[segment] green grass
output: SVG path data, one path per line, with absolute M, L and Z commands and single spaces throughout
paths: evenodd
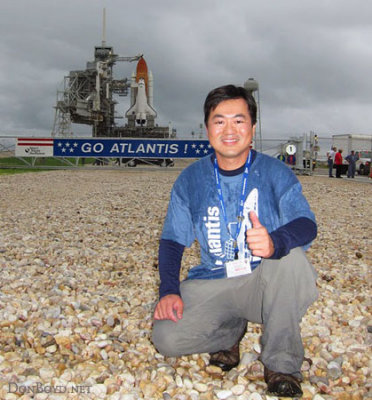
M 35 159 L 34 167 L 40 166 L 44 167 L 51 166 L 51 167 L 56 166 L 64 166 L 68 165 L 64 160 L 70 161 L 74 166 L 76 162 L 76 158 L 65 158 L 63 161 L 62 159 L 51 157 L 40 157 Z M 15 157 L 2 157 L 0 160 L 0 166 L 9 167 L 15 166 L 16 167 L 26 167 L 25 163 L 21 160 Z M 94 163 L 94 158 L 85 158 L 85 165 Z M 80 157 L 78 165 L 83 165 L 83 161 Z M 31 158 L 26 158 L 27 161 L 31 162 Z
M 48 165 L 53 166 L 62 166 L 67 164 L 62 160 L 66 160 L 67 160 L 75 164 L 76 160 L 76 158 L 65 158 L 63 159 L 51 157 L 38 157 L 35 161 L 35 165 L 48 166 Z M 0 158 L 0 166 L 3 165 L 21 165 L 19 166 L 25 165 L 23 161 L 15 157 L 2 157 L 4 158 Z M 85 164 L 93 163 L 94 162 L 94 158 L 86 158 L 85 160 Z M 79 161 L 79 165 L 82 165 L 82 158 L 80 158 Z M 31 161 L 31 158 L 27 158 L 25 159 Z
M 18 159 L 15 157 L 0 157 L 0 175 L 8 175 L 22 173 L 34 172 L 38 172 L 50 170 L 53 170 L 53 167 L 70 167 L 71 165 L 58 158 L 50 157 L 46 157 L 36 158 L 34 166 L 27 166 L 23 161 Z M 88 165 L 93 163 L 95 159 L 93 158 L 86 158 L 84 165 Z M 66 158 L 66 160 L 70 161 L 75 167 L 76 163 L 76 158 Z M 79 161 L 78 166 L 83 166 L 83 161 L 80 157 Z M 31 158 L 26 158 L 27 161 L 31 162 Z M 48 167 L 52 167 L 49 170 Z
M 0 175 L 10 175 L 24 173 L 35 172 L 39 172 L 46 171 L 46 169 L 30 168 L 25 169 L 23 168 L 0 168 Z

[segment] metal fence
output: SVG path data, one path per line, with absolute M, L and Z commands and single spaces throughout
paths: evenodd
M 204 145 L 209 143 L 204 140 L 184 139 L 178 140 L 170 138 L 169 143 L 184 142 L 183 148 L 185 154 L 175 154 L 175 152 L 147 154 L 143 157 L 144 153 L 139 154 L 118 153 L 111 157 L 106 154 L 95 154 L 91 152 L 79 153 L 75 155 L 68 154 L 64 156 L 59 152 L 57 157 L 52 153 L 40 154 L 36 157 L 25 153 L 21 156 L 16 154 L 17 139 L 40 140 L 36 137 L 26 138 L 11 136 L 0 136 L 0 168 L 27 168 L 50 169 L 87 168 L 112 168 L 133 167 L 140 164 L 152 166 L 173 167 L 174 159 L 191 158 L 199 158 L 205 155 L 196 152 L 190 153 L 193 142 Z M 326 152 L 330 149 L 332 138 L 321 137 L 314 140 L 314 136 L 303 135 L 298 137 L 291 137 L 287 139 L 262 139 L 259 146 L 263 153 L 279 158 L 290 165 L 298 173 L 311 174 L 313 168 L 316 163 L 326 162 Z M 78 138 L 60 139 L 56 138 L 44 139 L 49 141 L 58 140 L 63 144 L 67 140 L 79 142 L 91 143 L 95 140 L 99 142 L 100 138 Z M 287 154 L 289 144 L 294 145 L 296 154 Z M 146 139 L 139 139 L 138 143 L 146 143 Z M 105 138 L 101 140 L 111 140 Z

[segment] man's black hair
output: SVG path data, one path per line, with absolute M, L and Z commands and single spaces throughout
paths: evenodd
M 204 105 L 204 121 L 206 126 L 207 124 L 210 113 L 223 101 L 242 98 L 246 101 L 248 108 L 249 113 L 251 118 L 252 126 L 256 124 L 257 120 L 257 105 L 255 100 L 252 94 L 244 88 L 242 88 L 231 84 L 219 87 L 210 91 L 206 98 Z

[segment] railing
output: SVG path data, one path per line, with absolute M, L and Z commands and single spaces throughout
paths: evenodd
M 195 159 L 210 154 L 213 150 L 206 139 L 176 139 L 172 138 L 164 139 L 114 138 L 93 138 L 89 137 L 53 138 L 0 136 L 0 168 L 26 168 L 53 169 L 107 167 L 113 168 L 132 167 L 141 164 L 145 165 L 174 166 L 174 159 Z M 279 139 L 263 139 L 261 144 L 264 153 L 281 159 L 289 165 L 294 160 L 285 153 L 288 145 L 295 143 L 302 144 L 300 151 L 303 155 L 294 165 L 290 165 L 297 173 L 311 174 L 314 158 L 309 150 L 306 138 L 301 137 L 287 140 Z M 325 156 L 330 138 L 324 138 L 326 143 L 323 150 Z

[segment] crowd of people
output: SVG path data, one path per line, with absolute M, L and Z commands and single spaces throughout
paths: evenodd
M 336 170 L 336 178 L 342 178 L 343 161 L 343 157 L 342 155 L 343 149 L 337 149 L 334 145 L 327 154 L 329 174 L 329 177 L 332 178 L 334 177 L 333 170 L 334 166 Z M 345 159 L 348 163 L 347 178 L 354 178 L 356 171 L 356 163 L 359 159 L 359 154 L 358 156 L 353 149 L 347 157 L 346 155 Z

